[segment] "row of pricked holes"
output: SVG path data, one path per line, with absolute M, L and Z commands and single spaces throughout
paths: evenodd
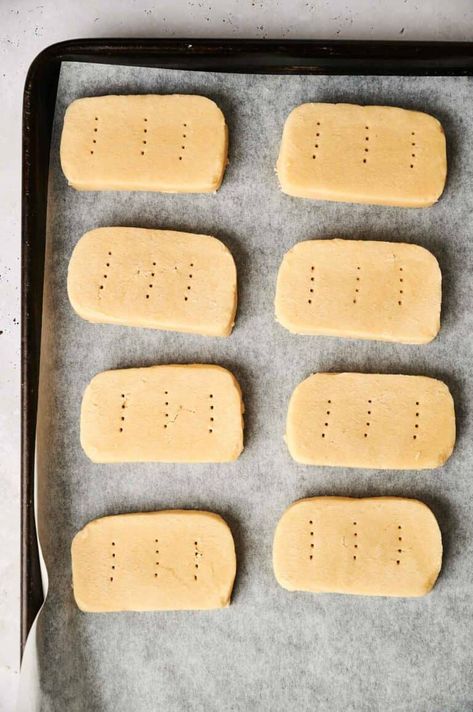
M 121 408 L 123 412 L 124 411 L 126 407 L 126 397 L 124 393 L 122 393 L 121 396 L 122 401 Z M 121 425 L 119 429 L 119 432 L 123 432 L 125 419 L 125 415 L 122 411 L 121 420 Z
M 182 134 L 182 139 L 186 139 L 187 138 L 187 134 L 185 133 Z M 183 123 L 183 127 L 185 131 L 187 127 L 187 123 Z M 180 161 L 182 161 L 184 156 L 180 155 L 179 158 Z M 181 145 L 181 149 L 184 150 L 185 150 L 185 145 Z
M 319 147 L 319 143 L 318 142 L 320 138 L 320 133 L 318 129 L 315 134 L 316 138 L 316 141 L 314 145 L 314 147 L 317 151 Z M 315 152 L 312 156 L 312 159 L 314 160 L 316 159 L 316 155 Z M 320 125 L 320 122 L 316 122 L 316 125 L 319 130 Z
M 365 141 L 368 142 L 369 140 L 369 135 L 366 135 L 365 137 Z M 365 153 L 368 153 L 369 151 L 368 147 L 365 147 L 364 150 Z M 366 156 L 363 160 L 363 163 L 366 164 L 367 162 L 367 158 Z M 369 126 L 365 126 L 365 130 L 368 131 L 369 131 Z
M 311 273 L 310 279 L 310 283 L 309 292 L 310 296 L 307 303 L 311 304 L 312 300 L 311 296 L 314 292 L 314 287 L 315 277 L 314 275 L 315 267 L 313 264 L 311 267 L 310 275 Z
M 151 279 L 154 279 L 155 275 L 155 272 L 153 271 L 149 274 L 151 274 Z M 148 284 L 149 289 L 151 289 L 153 288 L 153 282 L 152 282 Z M 148 292 L 146 295 L 146 299 L 148 299 L 150 298 L 150 294 Z M 156 262 L 153 262 L 152 265 L 154 269 L 156 266 Z
M 197 571 L 199 568 L 198 560 L 199 554 L 198 547 L 198 543 L 196 540 L 194 543 L 195 550 L 194 548 L 194 566 L 195 570 L 194 579 L 196 582 L 198 579 Z
M 324 426 L 326 429 L 329 425 L 328 419 L 327 417 L 327 422 L 324 422 Z M 327 416 L 330 416 L 331 412 L 331 410 L 327 410 L 326 413 Z M 327 400 L 327 403 L 330 407 L 331 403 L 331 400 Z M 322 438 L 325 438 L 325 432 L 322 432 Z
M 371 408 L 372 400 L 370 399 L 368 399 L 368 403 L 370 408 Z M 367 416 L 371 416 L 371 409 L 370 409 L 368 410 L 367 411 Z M 367 427 L 370 427 L 370 421 L 367 421 L 366 424 Z M 364 437 L 367 438 L 368 436 L 368 432 L 364 433 Z
M 402 274 L 401 275 L 399 279 L 399 282 L 401 286 L 399 290 L 399 294 L 403 295 L 404 292 L 403 287 L 404 279 Z M 398 306 L 402 306 L 402 299 L 403 297 L 401 296 L 401 297 L 398 302 Z M 399 272 L 403 274 L 403 267 L 399 267 Z
M 166 410 L 169 405 L 169 402 L 166 400 L 164 404 L 166 408 Z M 164 391 L 164 396 L 168 397 L 168 391 Z M 169 417 L 169 413 L 165 412 L 165 418 L 167 418 Z M 167 423 L 164 424 L 164 428 L 165 430 L 168 426 Z
M 112 572 L 116 571 L 115 570 L 115 561 L 111 566 Z M 115 551 L 112 551 L 112 559 L 115 560 L 116 556 Z M 113 582 L 114 578 L 113 572 L 110 578 L 110 581 Z M 112 542 L 112 547 L 115 547 L 116 545 L 116 544 L 113 540 Z
M 360 276 L 361 275 L 357 274 L 356 281 L 357 285 L 355 288 L 355 298 L 354 296 L 353 303 L 356 304 L 357 302 L 357 295 L 359 292 L 359 288 Z M 357 266 L 357 272 L 358 274 L 361 270 L 361 266 Z
M 398 538 L 398 542 L 402 542 L 402 538 L 399 534 Z M 398 531 L 400 531 L 402 530 L 402 526 L 400 525 L 398 525 Z M 396 560 L 396 565 L 400 565 L 400 559 Z M 397 549 L 398 553 L 400 554 L 402 553 L 402 549 Z
M 193 276 L 192 271 L 188 276 L 189 280 L 192 280 Z M 191 289 L 191 284 L 190 282 L 187 286 L 187 291 L 190 291 Z M 194 267 L 194 263 L 190 263 L 189 267 L 192 269 Z M 185 294 L 184 301 L 188 301 L 188 295 L 186 295 Z
M 420 418 L 420 413 L 418 410 L 415 414 L 416 419 L 417 418 Z M 415 424 L 415 429 L 419 429 L 419 425 L 418 420 Z M 414 440 L 418 439 L 417 438 L 417 434 L 414 434 L 413 437 Z M 420 406 L 420 402 L 416 401 L 416 406 Z
M 106 264 L 106 268 L 108 268 L 111 266 L 110 261 L 107 261 Z M 104 289 L 104 284 L 100 284 L 102 285 L 99 285 L 99 289 L 102 290 Z M 108 278 L 108 273 L 107 273 L 103 275 L 103 278 L 106 279 Z M 108 251 L 108 256 L 109 258 L 112 256 L 112 252 L 110 251 Z
M 209 394 L 210 403 L 209 406 L 210 414 L 209 418 L 210 424 L 209 429 L 209 433 L 213 433 L 214 413 L 213 414 L 214 409 L 213 398 L 213 394 Z
M 155 566 L 158 567 L 159 565 L 159 558 L 158 560 L 159 555 L 159 551 L 158 547 L 159 541 L 158 539 L 155 539 L 155 546 L 156 544 L 155 553 L 156 557 Z M 158 573 L 159 572 L 155 571 L 154 576 L 156 578 L 158 577 Z
M 95 126 L 94 130 L 94 134 L 97 134 L 98 132 L 98 126 Z M 96 137 L 92 139 L 92 143 L 95 145 L 97 142 Z M 90 152 L 91 155 L 93 155 L 95 150 L 91 149 Z M 98 118 L 96 115 L 95 120 L 95 122 L 98 122 Z
M 147 135 L 142 141 L 143 145 L 147 145 Z M 146 134 L 147 134 L 148 130 L 146 126 L 143 129 L 143 133 Z M 145 154 L 145 150 L 142 150 L 141 153 L 142 156 L 146 155 Z M 147 123 L 148 119 L 145 117 L 143 118 L 144 122 Z
M 417 144 L 413 141 L 411 141 L 411 147 L 415 147 L 416 145 Z M 411 158 L 415 159 L 417 154 L 413 153 L 411 154 Z M 414 163 L 411 163 L 410 166 L 411 169 L 415 168 L 414 167 Z M 411 137 L 415 137 L 415 132 L 411 132 Z

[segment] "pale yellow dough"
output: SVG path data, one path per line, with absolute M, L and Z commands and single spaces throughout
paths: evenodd
M 61 165 L 69 184 L 76 189 L 97 191 L 104 190 L 154 191 L 177 193 L 196 193 L 216 191 L 220 187 L 227 162 L 227 129 L 222 112 L 214 102 L 202 96 L 184 95 L 132 95 L 92 97 L 75 100 L 66 110 L 60 148 Z
M 106 371 L 95 376 L 86 388 L 82 402 L 80 427 L 82 448 L 92 461 L 103 463 L 132 462 L 178 462 L 185 463 L 224 462 L 236 460 L 243 449 L 243 405 L 239 384 L 229 371 L 219 366 L 194 364 L 190 365 L 167 365 Z
M 229 605 L 236 571 L 236 559 L 233 538 L 229 527 L 219 515 L 203 511 L 181 510 L 167 510 L 155 512 L 110 516 L 91 521 L 74 538 L 72 544 L 72 568 L 74 596 L 79 609 L 88 612 L 145 611 L 208 609 L 222 608 Z
M 365 595 L 415 597 L 424 595 L 432 589 L 440 571 L 442 560 L 442 540 L 437 521 L 429 508 L 418 500 L 393 497 L 357 499 L 338 497 L 315 497 L 294 502 L 284 513 L 276 528 L 273 550 L 273 565 L 276 578 L 282 587 L 291 591 L 326 592 Z
M 80 239 L 73 252 L 69 266 L 67 288 L 72 306 L 80 316 L 92 322 L 120 324 L 201 334 L 211 336 L 226 336 L 232 332 L 237 304 L 237 278 L 235 264 L 230 251 L 215 237 L 172 231 L 117 227 L 96 229 L 87 233 Z
M 276 319 L 294 334 L 315 334 L 419 344 L 430 342 L 440 330 L 441 274 L 436 258 L 421 246 L 399 243 L 333 239 L 300 242 L 285 255 L 278 274 L 275 307 Z
M 291 456 L 298 462 L 311 465 L 387 469 L 431 469 L 441 465 L 450 457 L 455 441 L 455 417 L 453 400 L 447 386 L 439 380 L 420 376 L 349 373 L 319 373 L 309 377 L 297 386 L 290 399 L 286 428 L 286 440 Z
M 446 143 L 442 127 L 438 120 L 428 114 L 394 107 L 320 103 L 308 103 L 299 106 L 292 111 L 285 124 L 277 166 L 277 171 L 282 191 L 293 196 L 310 199 L 411 207 L 428 207 L 438 200 L 443 191 L 447 172 Z

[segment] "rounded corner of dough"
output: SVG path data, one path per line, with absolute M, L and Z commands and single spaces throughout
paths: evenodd
M 276 558 L 275 558 L 273 553 L 273 570 L 276 581 L 279 586 L 283 589 L 289 592 L 293 592 L 297 591 L 297 590 L 288 578 L 286 578 L 283 572 L 280 568 Z
M 87 402 L 87 401 L 90 396 L 92 391 L 96 385 L 109 378 L 110 378 L 112 373 L 121 371 L 123 369 L 110 369 L 103 371 L 99 372 L 93 375 L 86 386 L 83 392 L 83 403 Z
M 283 306 L 280 302 L 278 291 L 277 288 L 274 303 L 274 316 L 277 323 L 282 327 L 295 335 L 297 332 L 294 328 L 293 320 L 289 319 Z
M 70 102 L 67 106 L 64 112 L 64 118 L 69 117 L 69 115 L 81 109 L 81 107 L 92 99 L 95 99 L 95 97 L 79 97 Z
M 214 109 L 218 115 L 222 117 L 223 120 L 225 120 L 225 116 L 223 111 L 217 102 L 209 97 L 200 94 L 192 95 L 185 95 L 182 94 L 178 96 L 187 97 L 192 96 L 197 102 L 201 102 L 202 104 L 206 104 Z
M 211 364 L 215 369 L 221 371 L 226 377 L 230 379 L 233 385 L 237 391 L 241 401 L 242 407 L 243 408 L 242 412 L 244 412 L 243 394 L 241 386 L 239 381 L 233 371 L 226 367 L 216 364 Z
M 293 121 L 296 117 L 297 118 L 299 114 L 303 113 L 308 110 L 312 107 L 317 105 L 317 102 L 304 102 L 293 107 L 289 113 L 286 118 L 285 123 L 286 125 L 289 121 Z
M 216 113 L 220 119 L 223 125 L 225 134 L 224 138 L 225 144 L 225 158 L 223 163 L 222 176 L 220 180 L 220 184 L 222 181 L 224 172 L 226 168 L 229 164 L 228 153 L 228 147 L 229 135 L 228 126 L 224 112 L 221 108 L 214 100 L 208 99 L 213 105 Z
M 298 464 L 303 465 L 311 464 L 306 459 L 299 451 L 298 447 L 293 441 L 290 431 L 290 427 L 288 425 L 284 438 L 290 457 Z
M 405 343 L 409 343 L 413 345 L 426 345 L 432 343 L 437 337 L 440 331 L 440 321 L 437 325 L 433 330 L 426 331 L 417 338 L 415 340 L 413 339 Z
M 437 258 L 433 252 L 425 246 L 415 243 L 401 242 L 403 243 L 391 243 L 394 244 L 404 245 L 413 253 L 417 252 L 418 254 L 423 255 L 425 259 L 429 262 L 431 262 L 433 266 L 437 267 L 440 273 L 440 266 Z
M 108 462 L 108 460 L 104 460 L 95 446 L 91 445 L 83 436 L 81 432 L 80 443 L 83 451 L 87 458 L 94 464 L 102 464 Z
M 235 452 L 231 455 L 227 461 L 229 462 L 233 462 L 237 461 L 243 452 L 244 450 L 244 442 L 242 437 L 240 444 L 236 447 Z
M 206 235 L 202 237 L 207 238 L 209 242 L 213 244 L 216 250 L 220 250 L 225 256 L 229 261 L 232 267 L 233 272 L 232 276 L 233 276 L 236 283 L 237 273 L 237 269 L 235 259 L 230 249 L 223 240 L 213 235 Z

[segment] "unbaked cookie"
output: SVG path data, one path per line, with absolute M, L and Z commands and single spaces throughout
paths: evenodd
M 177 95 L 141 95 L 92 97 L 75 100 L 66 111 L 60 149 L 62 169 L 70 185 L 79 190 L 99 191 L 104 190 L 155 191 L 175 193 L 199 193 L 216 191 L 220 187 L 227 162 L 227 128 L 223 114 L 216 104 L 205 96 Z
M 440 327 L 441 293 L 441 273 L 436 259 L 428 250 L 416 245 L 397 243 L 333 239 L 299 242 L 285 255 L 278 274 L 275 307 L 276 319 L 293 333 L 323 335 L 412 343 L 428 343 L 435 337 Z
M 438 200 L 444 189 L 447 171 L 446 144 L 443 129 L 438 120 L 428 114 L 392 107 L 321 103 L 308 103 L 299 106 L 292 111 L 285 123 L 277 168 L 280 184 L 283 192 L 297 197 L 321 200 L 413 207 L 429 207 Z
M 226 462 L 236 460 L 243 449 L 243 405 L 239 384 L 229 371 L 217 365 L 195 364 L 191 365 L 163 365 L 144 368 L 119 369 L 103 372 L 94 377 L 85 390 L 82 402 L 80 428 L 82 448 L 92 461 L 103 463 L 136 462 L 175 462 L 185 463 Z
M 233 538 L 229 527 L 219 515 L 204 511 L 182 510 L 164 511 L 109 516 L 91 521 L 75 536 L 72 545 L 72 568 L 74 596 L 79 609 L 89 612 L 181 610 L 222 608 L 229 605 L 236 571 L 236 559 Z
M 173 231 L 115 227 L 95 229 L 85 234 L 76 245 L 69 266 L 67 287 L 72 306 L 81 317 L 93 322 L 119 324 L 194 333 L 212 336 L 227 336 L 233 328 L 237 303 L 237 278 L 235 264 L 230 251 L 215 237 Z
M 316 497 L 297 501 L 286 510 L 276 528 L 273 550 L 273 562 L 275 575 L 280 585 L 291 591 L 330 592 L 367 595 L 412 597 L 424 595 L 432 589 L 440 571 L 442 560 L 442 544 L 441 535 L 435 516 L 426 505 L 416 500 L 391 497 L 356 499 L 337 497 Z
M 455 417 L 453 399 L 446 384 L 434 378 L 417 376 L 353 373 L 316 373 L 297 385 L 290 399 L 286 428 L 286 440 L 291 455 L 297 462 L 311 465 L 387 469 L 429 469 L 441 466 L 451 455 L 455 441 Z

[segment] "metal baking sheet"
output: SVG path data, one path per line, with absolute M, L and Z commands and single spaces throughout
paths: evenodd
M 64 62 L 59 83 L 51 152 L 38 439 L 38 527 L 49 578 L 48 598 L 39 618 L 36 637 L 41 687 L 40 710 L 242 710 L 350 710 L 455 711 L 473 706 L 472 655 L 473 521 L 471 516 L 473 440 L 468 415 L 471 404 L 472 301 L 471 290 L 473 206 L 472 171 L 473 114 L 470 110 L 471 79 L 467 77 L 284 76 L 232 75 Z M 239 308 L 235 332 L 226 340 L 85 323 L 73 313 L 66 296 L 67 263 L 74 245 L 85 230 L 107 225 L 166 228 L 213 234 L 224 241 L 236 258 L 239 277 Z M 283 123 L 292 107 L 305 101 L 339 101 L 395 105 L 427 111 L 441 119 L 448 139 L 449 177 L 446 191 L 437 206 L 424 210 L 318 203 L 291 198 L 280 193 L 274 170 Z M 217 511 L 227 519 L 235 536 L 239 566 L 232 607 L 220 612 L 85 615 L 76 608 L 72 597 L 69 547 L 73 535 L 89 520 L 106 514 L 187 506 Z M 297 498 L 323 494 L 362 496 L 387 494 L 417 497 L 429 504 L 439 519 L 445 546 L 444 568 L 435 590 L 427 598 L 410 600 L 289 593 L 278 587 L 272 572 L 271 549 L 274 527 L 285 508 Z M 442 329 L 434 343 L 421 347 L 290 335 L 273 320 L 275 277 L 283 254 L 299 240 L 332 237 L 405 241 L 424 245 L 438 257 L 444 278 Z M 65 106 L 80 96 L 143 93 L 201 93 L 215 100 L 224 111 L 230 129 L 230 162 L 221 191 L 214 195 L 165 195 L 146 193 L 79 193 L 68 187 L 59 166 L 58 146 Z M 290 460 L 283 438 L 287 402 L 294 387 L 311 372 L 323 370 L 421 374 L 441 377 L 450 387 L 456 403 L 459 441 L 447 466 L 435 471 L 390 472 L 303 467 Z M 215 362 L 232 369 L 242 385 L 246 407 L 246 448 L 238 462 L 226 465 L 91 464 L 79 445 L 79 411 L 82 392 L 92 376 L 103 369 L 166 363 Z

